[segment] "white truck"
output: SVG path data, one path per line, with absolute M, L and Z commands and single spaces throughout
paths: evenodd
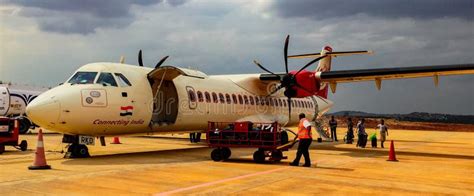
M 18 85 L 6 84 L 2 84 L 0 81 L 0 116 L 3 116 L 19 120 L 20 130 L 18 131 L 22 134 L 27 133 L 30 128 L 34 128 L 37 126 L 28 119 L 25 113 L 26 106 L 41 93 L 47 90 L 46 88 L 38 89 L 40 88 L 22 87 Z

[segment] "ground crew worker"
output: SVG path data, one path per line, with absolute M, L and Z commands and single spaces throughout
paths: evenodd
M 384 148 L 384 144 L 383 146 L 385 139 L 386 141 L 386 136 L 388 136 L 388 127 L 384 124 L 384 120 L 382 118 L 380 124 L 377 125 L 377 129 L 378 127 L 380 131 L 380 137 L 381 147 Z
M 312 141 L 311 130 L 311 125 L 307 119 L 306 120 L 305 115 L 306 114 L 303 113 L 299 114 L 300 121 L 298 127 L 298 135 L 299 143 L 297 152 L 296 157 L 293 162 L 290 163 L 291 166 L 298 166 L 299 164 L 300 159 L 303 154 L 305 161 L 304 167 L 310 167 L 311 163 L 309 153 L 309 148 Z
M 334 116 L 331 116 L 331 121 L 330 119 L 329 124 L 331 131 L 331 136 L 333 140 L 334 141 L 338 141 L 337 138 L 336 130 L 337 126 L 337 122 L 334 118 Z

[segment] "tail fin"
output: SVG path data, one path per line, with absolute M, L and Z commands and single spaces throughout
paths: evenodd
M 324 46 L 320 53 L 314 53 L 295 55 L 288 56 L 288 58 L 317 58 L 321 56 L 327 55 L 328 56 L 320 60 L 318 65 L 315 71 L 318 72 L 326 72 L 331 70 L 331 65 L 332 57 L 343 56 L 353 55 L 360 54 L 373 54 L 373 52 L 371 51 L 347 51 L 333 52 L 333 49 L 329 46 Z M 322 83 L 318 92 L 319 93 L 315 94 L 326 99 L 328 95 L 328 84 L 326 83 Z
M 329 55 L 328 56 L 320 60 L 318 66 L 317 66 L 315 71 L 318 72 L 326 72 L 331 70 L 331 65 L 332 57 L 333 56 Z M 321 97 L 325 99 L 327 99 L 328 95 L 328 85 L 326 84 L 321 84 L 320 88 L 316 95 Z M 333 51 L 333 49 L 329 46 L 325 46 L 321 51 L 320 55 L 323 56 L 328 54 L 326 53 L 329 53 Z

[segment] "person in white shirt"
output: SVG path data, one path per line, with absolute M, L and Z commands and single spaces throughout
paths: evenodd
M 384 141 L 386 140 L 386 136 L 388 136 L 388 127 L 384 124 L 384 120 L 382 118 L 380 124 L 377 125 L 377 127 L 380 131 L 380 137 L 381 147 L 384 148 Z

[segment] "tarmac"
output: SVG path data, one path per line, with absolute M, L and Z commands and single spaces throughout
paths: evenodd
M 28 151 L 22 152 L 7 146 L 4 154 L 0 155 L 0 195 L 43 195 L 47 194 L 64 195 L 115 195 L 119 194 L 136 195 L 225 195 L 229 194 L 246 195 L 313 195 L 317 194 L 336 195 L 346 194 L 393 195 L 407 194 L 412 195 L 427 194 L 474 195 L 474 132 L 390 130 L 389 140 L 394 140 L 398 162 L 387 161 L 390 143 L 386 142 L 384 149 L 370 147 L 370 142 L 365 149 L 356 148 L 354 144 L 344 144 L 342 140 L 345 130 L 339 129 L 339 142 L 312 143 L 310 152 L 312 161 L 312 167 L 292 167 L 287 163 L 295 157 L 296 147 L 284 154 L 290 159 L 275 163 L 257 164 L 252 161 L 253 149 L 233 149 L 230 160 L 223 162 L 215 162 L 210 159 L 210 149 L 203 143 L 191 144 L 185 135 L 177 136 L 136 136 L 120 137 L 122 144 L 109 144 L 113 138 L 107 138 L 107 147 L 100 146 L 96 139 L 96 145 L 88 147 L 92 157 L 83 159 L 63 159 L 65 145 L 61 143 L 61 135 L 48 133 L 44 135 L 47 163 L 52 166 L 52 170 L 28 170 L 27 167 L 32 164 L 36 146 L 36 134 L 22 135 L 21 138 L 27 140 L 29 144 Z

